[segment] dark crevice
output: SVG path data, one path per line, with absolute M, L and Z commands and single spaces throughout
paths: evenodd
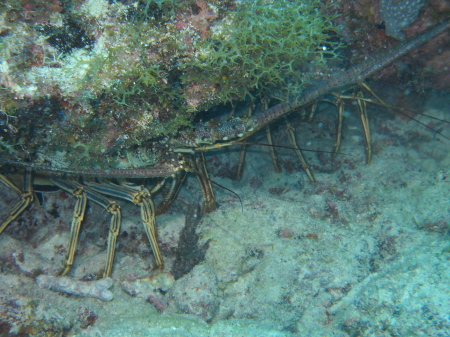
M 175 260 L 171 272 L 176 280 L 189 273 L 194 267 L 205 259 L 206 252 L 209 247 L 209 241 L 199 247 L 199 236 L 196 232 L 196 229 L 200 222 L 201 216 L 200 208 L 198 204 L 193 204 L 189 206 L 187 216 L 186 214 L 185 226 L 181 232 Z

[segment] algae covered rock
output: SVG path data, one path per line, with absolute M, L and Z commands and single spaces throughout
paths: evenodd
M 36 154 L 55 165 L 77 167 L 119 167 L 118 160 L 125 166 L 136 165 L 127 161 L 128 154 L 141 145 L 150 150 L 142 155 L 146 166 L 159 161 L 157 143 L 163 148 L 167 142 L 164 136 L 171 137 L 180 130 L 192 127 L 193 120 L 208 110 L 230 102 L 234 104 L 250 97 L 285 99 L 301 91 L 309 80 L 307 73 L 324 67 L 327 55 L 333 56 L 333 42 L 328 41 L 335 32 L 330 16 L 324 17 L 321 10 L 327 7 L 319 1 L 282 0 L 248 1 L 213 0 L 209 1 L 173 0 L 126 2 L 97 0 L 48 4 L 39 16 L 31 3 L 29 13 L 23 13 L 21 5 L 15 0 L 7 0 L 5 6 L 0 6 L 0 65 L 0 105 L 3 112 L 0 116 L 1 151 L 36 161 Z

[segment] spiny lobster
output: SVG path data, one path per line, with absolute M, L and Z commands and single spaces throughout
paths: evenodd
M 116 240 L 119 232 L 121 219 L 120 209 L 116 202 L 107 199 L 105 195 L 128 200 L 141 207 L 141 215 L 147 235 L 151 243 L 157 267 L 161 267 L 163 263 L 156 239 L 155 212 L 151 197 L 163 186 L 163 181 L 158 183 L 150 191 L 143 187 L 124 186 L 110 183 L 104 184 L 89 182 L 83 184 L 56 177 L 59 176 L 112 178 L 163 178 L 172 177 L 173 181 L 168 193 L 159 208 L 160 213 L 166 209 L 175 198 L 183 179 L 182 172 L 194 172 L 198 178 L 204 200 L 203 212 L 209 212 L 215 209 L 214 192 L 205 165 L 202 153 L 206 151 L 232 145 L 243 144 L 246 138 L 282 117 L 293 111 L 313 103 L 326 94 L 348 85 L 360 83 L 367 77 L 443 32 L 450 27 L 450 19 L 446 19 L 438 24 L 407 40 L 393 48 L 374 57 L 307 90 L 299 98 L 270 107 L 250 117 L 237 117 L 219 124 L 203 123 L 182 131 L 176 136 L 167 140 L 164 148 L 155 148 L 160 151 L 159 164 L 151 166 L 126 169 L 80 169 L 64 168 L 36 163 L 29 163 L 0 158 L 0 164 L 26 167 L 23 190 L 18 189 L 6 176 L 0 175 L 0 181 L 20 194 L 22 199 L 9 213 L 8 217 L 0 227 L 0 233 L 23 212 L 33 199 L 32 171 L 45 171 L 54 175 L 51 179 L 54 184 L 74 195 L 77 200 L 73 219 L 63 275 L 68 272 L 73 262 L 79 232 L 88 199 L 100 205 L 112 214 L 108 242 L 106 267 L 103 276 L 110 276 L 112 269 Z M 370 142 L 370 138 L 366 136 L 366 141 Z

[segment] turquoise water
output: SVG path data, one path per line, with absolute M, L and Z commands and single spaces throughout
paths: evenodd
M 334 95 L 323 96 L 309 122 L 310 105 L 287 116 L 269 125 L 277 158 L 275 165 L 267 145 L 267 132 L 261 131 L 248 139 L 241 179 L 236 177 L 244 146 L 238 145 L 205 151 L 205 160 L 218 209 L 203 215 L 198 211 L 204 200 L 192 165 L 169 209 L 156 217 L 157 241 L 165 266 L 156 270 L 153 253 L 142 224 L 140 206 L 117 198 L 122 216 L 110 279 L 103 279 L 112 216 L 89 197 L 72 268 L 66 277 L 56 277 L 66 261 L 75 197 L 53 187 L 44 174 L 34 174 L 35 201 L 0 234 L 0 336 L 443 336 L 450 336 L 449 148 L 450 126 L 448 42 L 448 28 L 437 39 L 373 76 L 367 83 L 371 90 L 392 107 L 388 109 L 366 89 L 339 91 L 344 105 Z M 145 18 L 144 25 L 153 20 L 164 26 L 141 35 L 146 58 L 157 65 L 146 73 L 147 90 L 161 90 L 159 102 L 134 87 L 127 73 L 143 56 L 120 49 L 129 42 L 134 8 L 144 8 L 129 2 L 91 0 L 68 3 L 7 0 L 7 6 L 0 5 L 0 157 L 5 159 L 78 169 L 146 168 L 176 158 L 170 148 L 184 149 L 185 160 L 193 159 L 184 146 L 195 140 L 178 137 L 174 144 L 163 138 L 140 138 L 178 117 L 173 107 L 182 99 L 192 113 L 205 103 L 215 106 L 206 113 L 198 112 L 195 122 L 215 121 L 206 125 L 213 129 L 233 111 L 236 116 L 263 111 L 264 100 L 239 100 L 235 106 L 214 104 L 221 89 L 217 83 L 188 82 L 179 72 L 184 57 L 202 57 L 195 43 L 219 32 L 233 16 L 234 2 L 192 1 L 184 12 L 174 6 L 161 13 L 162 2 L 148 3 L 153 19 Z M 324 67 L 312 60 L 302 67 L 306 79 L 316 84 L 398 42 L 388 37 L 375 9 L 342 6 L 335 20 L 340 27 L 338 40 L 350 47 L 339 51 L 342 60 L 329 60 Z M 12 165 L 1 165 L 0 216 L 4 220 L 21 196 L 5 184 L 9 180 L 21 188 L 23 170 Z M 395 24 L 396 34 L 411 36 L 430 25 L 429 12 L 444 20 L 445 10 L 428 3 L 419 20 L 405 29 Z M 372 154 L 368 161 L 367 136 L 363 131 L 357 105 L 364 106 L 366 101 Z M 310 181 L 288 137 L 291 129 L 316 181 Z M 114 184 L 153 188 L 158 179 L 114 179 Z M 158 207 L 168 195 L 172 178 L 168 177 L 165 186 L 151 197 Z M 341 146 L 334 156 L 338 126 L 338 111 L 341 106 L 343 119 Z M 122 84 L 134 89 L 121 97 L 109 96 Z M 64 181 L 78 180 L 86 185 L 93 180 L 61 175 Z M 169 101 L 171 90 L 184 93 Z M 121 52 L 105 57 L 104 50 Z M 97 75 L 82 84 L 91 71 Z M 139 98 L 129 105 L 130 94 Z

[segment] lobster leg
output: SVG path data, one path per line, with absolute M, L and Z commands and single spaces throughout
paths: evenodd
M 163 265 L 163 261 L 157 241 L 156 224 L 154 204 L 151 198 L 150 192 L 145 188 L 141 186 L 137 188 L 133 188 L 128 186 L 123 186 L 110 183 L 106 184 L 92 183 L 88 183 L 90 188 L 98 193 L 127 200 L 141 207 L 141 218 L 143 222 L 145 231 L 149 240 L 154 256 L 157 268 L 161 268 Z
M 342 130 L 343 115 L 344 107 L 344 103 L 340 96 L 338 97 L 336 104 L 338 107 L 337 131 L 336 136 L 335 143 L 334 147 L 333 156 L 336 156 L 339 151 L 341 142 Z
M 26 168 L 24 175 L 23 186 L 23 190 L 21 190 L 17 187 L 5 176 L 0 174 L 0 180 L 3 184 L 12 189 L 21 196 L 21 200 L 15 205 L 9 213 L 7 218 L 0 226 L 0 233 L 13 221 L 25 210 L 33 200 L 34 195 L 33 191 L 32 180 L 32 172 L 30 168 Z
M 194 163 L 194 172 L 198 180 L 200 186 L 204 201 L 202 211 L 203 215 L 209 213 L 213 211 L 217 208 L 214 191 L 212 187 L 210 178 L 209 178 L 205 163 L 204 157 L 203 153 L 199 153 L 199 155 L 195 156 Z
M 275 172 L 280 173 L 282 172 L 279 162 L 275 149 L 272 145 L 273 145 L 272 137 L 270 127 L 266 125 L 265 130 L 267 141 L 269 145 L 269 152 L 274 166 Z M 263 98 L 262 103 L 263 110 L 267 110 L 268 108 L 268 100 Z
M 163 214 L 170 206 L 175 199 L 187 174 L 186 172 L 178 172 L 173 176 L 171 184 L 169 191 L 165 196 L 163 201 L 161 202 L 157 208 L 156 213 L 158 215 Z
M 363 128 L 365 138 L 366 148 L 366 163 L 370 165 L 371 159 L 371 138 L 369 121 L 368 119 L 367 106 L 365 101 L 360 99 L 357 99 L 358 107 L 359 112 L 361 121 Z M 363 97 L 363 95 L 361 91 L 359 96 Z
M 62 189 L 73 195 L 78 199 L 75 207 L 71 230 L 69 245 L 66 257 L 65 266 L 61 274 L 63 276 L 67 274 L 73 263 L 76 247 L 78 240 L 80 226 L 84 216 L 86 205 L 86 198 L 96 203 L 106 209 L 112 216 L 110 224 L 107 247 L 107 258 L 106 265 L 103 277 L 109 277 L 111 273 L 114 257 L 116 241 L 120 229 L 121 221 L 121 215 L 120 208 L 117 203 L 106 198 L 87 187 L 75 182 L 67 182 L 53 177 L 52 182 Z
M 286 127 L 289 140 L 293 148 L 295 148 L 295 151 L 301 163 L 303 168 L 307 174 L 310 180 L 310 182 L 314 183 L 316 181 L 311 170 L 310 171 L 310 167 L 306 161 L 301 151 L 298 147 L 296 141 L 294 131 L 294 129 L 290 123 L 289 123 L 286 118 Z
M 73 263 L 80 230 L 82 222 L 83 221 L 86 209 L 87 197 L 84 187 L 78 184 L 68 182 L 55 178 L 51 180 L 55 185 L 69 193 L 75 197 L 76 199 L 70 232 L 70 237 L 64 264 L 64 268 L 61 272 L 61 276 L 65 276 L 69 271 Z
M 240 153 L 240 155 L 238 167 L 236 175 L 236 179 L 239 180 L 242 178 L 243 171 L 244 167 L 245 158 L 246 150 L 246 145 L 242 145 Z M 252 115 L 252 112 L 254 108 L 254 103 L 252 100 L 251 104 L 248 105 L 247 112 L 246 116 L 249 117 Z

